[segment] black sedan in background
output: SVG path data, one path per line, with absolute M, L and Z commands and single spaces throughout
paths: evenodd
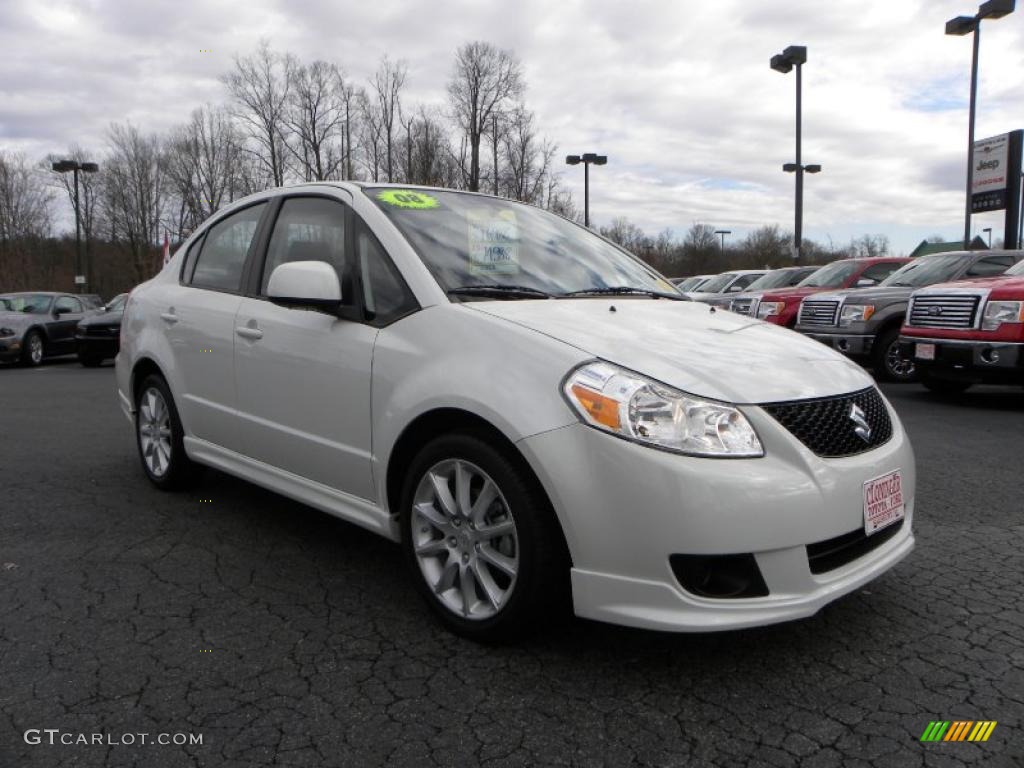
M 128 294 L 124 293 L 117 296 L 108 304 L 100 309 L 99 314 L 91 315 L 78 323 L 75 335 L 78 359 L 83 366 L 92 367 L 98 366 L 106 359 L 115 357 L 118 353 L 121 323 Z

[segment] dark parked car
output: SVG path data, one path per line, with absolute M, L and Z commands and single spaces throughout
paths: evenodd
M 82 365 L 89 367 L 99 366 L 105 359 L 116 357 L 118 351 L 121 323 L 128 293 L 117 295 L 107 306 L 100 308 L 99 314 L 92 314 L 79 322 L 75 334 L 78 358 Z
M 19 360 L 27 365 L 39 365 L 45 357 L 73 353 L 75 349 L 74 331 L 77 325 L 86 315 L 89 310 L 76 295 L 50 292 L 10 293 L 2 297 L 9 309 L 0 310 L 0 360 L 9 361 Z

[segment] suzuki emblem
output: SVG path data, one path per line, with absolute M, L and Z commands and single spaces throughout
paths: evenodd
M 870 442 L 872 430 L 866 419 L 866 415 L 863 409 L 855 403 L 850 406 L 849 419 L 854 423 L 855 427 L 854 431 L 856 435 L 866 442 Z

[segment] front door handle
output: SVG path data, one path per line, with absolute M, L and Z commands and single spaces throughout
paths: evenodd
M 166 312 L 160 314 L 161 319 L 168 323 L 172 325 L 179 321 L 174 311 L 173 307 Z
M 263 336 L 263 331 L 255 327 L 242 326 L 240 327 L 236 327 L 236 333 L 241 337 L 252 340 L 260 340 Z

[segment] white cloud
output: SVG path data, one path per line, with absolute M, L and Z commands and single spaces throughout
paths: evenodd
M 305 59 L 327 58 L 364 82 L 383 53 L 409 61 L 408 100 L 441 103 L 456 46 L 476 38 L 514 49 L 524 61 L 529 83 L 528 99 L 544 132 L 560 145 L 561 153 L 596 151 L 610 155 L 609 164 L 592 173 L 592 215 L 598 223 L 623 214 L 648 230 L 684 229 L 698 219 L 740 233 L 765 222 L 792 226 L 793 177 L 781 172 L 781 163 L 793 160 L 794 76 L 771 72 L 767 59 L 789 44 L 807 44 L 810 58 L 804 69 L 804 161 L 823 164 L 825 172 L 805 179 L 805 229 L 807 236 L 841 242 L 864 232 L 885 232 L 901 251 L 934 232 L 955 240 L 961 233 L 970 39 L 944 36 L 944 21 L 973 7 L 958 0 L 723 1 L 717 3 L 615 2 L 483 2 L 440 0 L 428 3 L 254 0 L 244 3 L 106 0 L 50 2 L 7 0 L 0 16 L 0 144 L 38 157 L 72 144 L 101 147 L 108 123 L 128 119 L 147 130 L 162 130 L 184 119 L 195 105 L 224 98 L 217 76 L 229 68 L 233 53 L 251 51 L 261 36 Z M 1024 17 L 1024 11 L 983 25 L 978 137 L 1024 126 L 1020 97 L 1024 83 Z M 1001 215 L 976 216 L 976 226 L 1002 231 Z M 566 169 L 566 180 L 582 203 L 580 169 Z

